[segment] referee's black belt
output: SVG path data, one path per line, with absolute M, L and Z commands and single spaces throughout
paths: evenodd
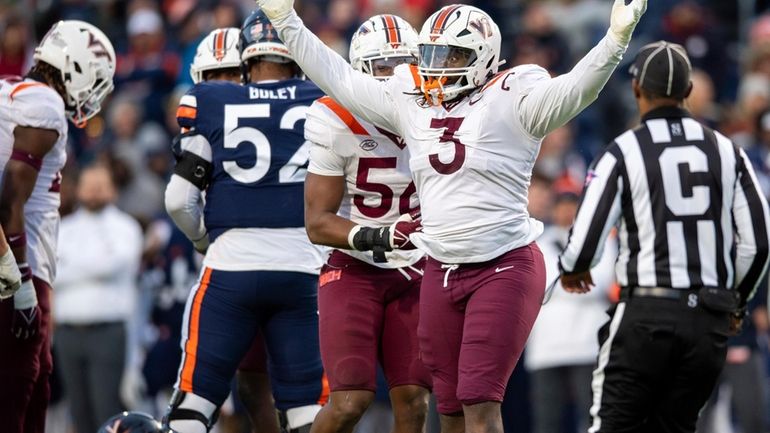
M 621 289 L 620 299 L 625 299 L 641 297 L 662 298 L 676 300 L 686 299 L 691 294 L 697 294 L 698 289 L 677 289 L 661 287 L 626 287 Z
M 735 290 L 729 290 L 722 288 L 708 287 L 704 287 L 696 289 L 677 289 L 661 287 L 626 287 L 621 289 L 620 300 L 627 300 L 635 298 L 656 298 L 667 299 L 685 302 L 691 308 L 701 305 L 707 309 L 720 312 L 732 312 L 738 310 L 740 303 L 740 294 Z

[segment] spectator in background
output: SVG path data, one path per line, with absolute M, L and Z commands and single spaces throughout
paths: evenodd
M 166 44 L 166 35 L 162 18 L 156 10 L 142 6 L 130 13 L 127 23 L 127 31 L 129 38 L 129 48 L 127 53 L 119 55 L 117 69 L 115 77 L 116 93 L 131 95 L 134 99 L 144 101 L 143 109 L 145 116 L 144 120 L 150 120 L 161 124 L 164 119 L 164 100 L 173 88 L 179 72 L 180 64 L 179 58 L 175 51 L 169 50 Z
M 602 37 L 607 26 L 612 3 L 601 0 L 581 0 L 577 1 L 550 2 L 546 3 L 548 13 L 553 24 L 559 31 L 562 36 L 567 35 L 566 41 L 572 54 L 586 52 Z
M 578 296 L 565 292 L 560 283 L 556 283 L 552 290 L 550 299 L 542 308 L 530 335 L 525 354 L 525 365 L 531 375 L 532 383 L 531 390 L 534 420 L 534 433 L 563 433 L 564 417 L 570 404 L 574 405 L 577 421 L 578 431 L 586 431 L 588 427 L 588 415 L 591 404 L 591 385 L 593 366 L 599 351 L 597 332 L 606 319 L 605 312 L 609 305 L 609 293 L 614 283 L 614 262 L 617 255 L 615 240 L 611 238 L 606 241 L 603 255 L 597 266 L 591 271 L 596 287 L 586 295 Z M 570 228 L 575 217 L 579 199 L 577 191 L 566 190 L 557 193 L 552 213 L 551 223 L 537 242 L 544 255 L 549 285 L 559 275 L 558 258 L 567 243 Z
M 164 166 L 168 171 L 170 154 L 169 139 L 165 128 L 153 122 L 142 122 L 142 107 L 131 98 L 123 97 L 114 100 L 108 115 L 108 131 L 102 141 L 118 187 L 117 207 L 145 223 L 150 221 L 163 211 L 163 200 L 164 178 L 167 172 L 163 173 Z
M 770 109 L 767 109 L 758 115 L 755 128 L 756 128 L 755 139 L 754 143 L 747 151 L 747 155 L 750 159 L 755 169 L 758 182 L 763 192 L 766 197 L 770 196 Z
M 142 247 L 142 234 L 137 222 L 114 206 L 116 194 L 109 170 L 105 166 L 96 165 L 84 169 L 79 180 L 77 194 L 80 209 L 63 219 L 59 235 L 59 270 L 56 282 L 54 309 L 54 319 L 57 326 L 57 354 L 63 374 L 64 385 L 78 433 L 91 433 L 96 431 L 104 420 L 123 409 L 120 399 L 121 373 L 124 369 L 127 351 L 126 323 L 135 313 L 136 284 Z
M 664 16 L 662 23 L 663 27 L 661 32 L 656 39 L 661 39 L 682 45 L 686 48 L 693 67 L 705 70 L 714 81 L 721 84 L 717 90 L 717 99 L 722 100 L 734 95 L 736 90 L 734 80 L 729 80 L 728 77 L 735 77 L 735 71 L 730 69 L 731 65 L 734 70 L 736 65 L 730 62 L 725 41 L 726 29 L 721 24 L 718 17 L 714 17 L 710 11 L 693 0 L 677 1 L 670 12 Z
M 4 20 L 0 19 L 0 76 L 7 75 L 20 76 L 27 72 L 32 65 L 32 57 L 33 45 L 31 44 L 29 27 L 25 19 L 15 13 L 11 13 Z
M 715 98 L 714 83 L 710 76 L 704 71 L 699 69 L 693 69 L 691 76 L 691 80 L 693 87 L 690 95 L 685 102 L 687 108 L 694 118 L 712 128 L 716 128 L 720 122 L 721 113 L 719 111 L 719 107 L 716 103 Z
M 728 348 L 725 366 L 715 390 L 700 416 L 697 433 L 726 433 L 715 425 L 714 411 L 718 401 L 722 399 L 723 390 L 729 389 L 728 398 L 729 413 L 734 415 L 742 433 L 765 433 L 767 428 L 766 417 L 768 384 L 766 372 L 758 342 L 759 337 L 766 339 L 769 331 L 767 306 L 767 276 L 757 290 L 757 295 L 749 304 L 749 316 L 744 322 L 742 332 L 728 340 Z
M 129 162 L 120 155 L 112 154 L 105 157 L 107 163 L 111 168 L 118 191 L 117 207 L 137 219 L 144 227 L 163 211 L 163 188 L 158 186 L 163 181 L 146 169 L 135 171 Z
M 556 75 L 565 73 L 572 64 L 572 58 L 569 53 L 569 48 L 566 41 L 557 30 L 545 6 L 541 3 L 531 3 L 525 10 L 521 23 L 523 31 L 516 36 L 514 53 L 511 57 L 511 67 L 523 64 L 536 64 L 546 69 L 552 74 Z
M 568 181 L 576 182 L 579 186 L 584 178 L 586 170 L 586 165 L 583 159 L 573 148 L 573 129 L 571 124 L 567 124 L 553 131 L 546 136 L 541 144 L 540 152 L 538 153 L 534 172 L 554 182 L 566 177 Z
M 532 177 L 528 191 L 528 210 L 530 217 L 534 218 L 546 224 L 550 223 L 551 209 L 553 202 L 552 182 L 549 178 L 539 175 L 536 170 Z
M 755 121 L 764 110 L 770 106 L 770 78 L 760 73 L 748 73 L 742 77 L 739 87 L 738 96 L 732 115 L 731 124 L 726 130 L 733 141 L 742 148 L 747 149 L 753 145 L 755 138 Z

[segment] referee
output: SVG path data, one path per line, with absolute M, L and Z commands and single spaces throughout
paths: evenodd
M 588 173 L 584 195 L 567 245 L 560 259 L 562 285 L 568 292 L 585 293 L 593 286 L 589 268 L 599 260 L 606 235 L 617 224 L 621 251 L 615 267 L 621 289 L 621 302 L 610 311 L 612 318 L 599 332 L 601 348 L 592 382 L 593 402 L 590 412 L 593 419 L 589 432 L 694 432 L 699 410 L 705 405 L 725 361 L 727 336 L 738 331 L 747 304 L 765 271 L 768 260 L 768 209 L 746 154 L 723 135 L 697 122 L 681 107 L 691 90 L 689 58 L 682 46 L 661 41 L 642 47 L 631 69 L 633 91 L 643 120 L 639 126 L 622 134 L 599 154 Z

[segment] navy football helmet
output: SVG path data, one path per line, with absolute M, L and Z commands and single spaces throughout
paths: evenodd
M 247 17 L 241 29 L 240 38 L 241 66 L 245 83 L 249 82 L 248 70 L 250 62 L 257 61 L 267 61 L 275 63 L 288 64 L 292 64 L 295 76 L 301 76 L 302 72 L 294 61 L 292 56 L 285 44 L 279 38 L 277 32 L 267 17 L 261 9 L 256 9 Z
M 267 17 L 261 9 L 256 9 L 247 17 L 241 29 L 240 37 L 241 41 L 240 49 L 242 62 L 245 62 L 252 58 L 259 56 L 264 56 L 264 60 L 280 63 L 288 63 L 294 61 L 286 45 L 279 39 L 278 34 Z
M 164 430 L 159 422 L 149 415 L 141 412 L 123 412 L 112 417 L 101 426 L 97 433 L 172 433 L 168 430 Z

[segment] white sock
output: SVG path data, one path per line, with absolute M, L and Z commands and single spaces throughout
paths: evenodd
M 179 407 L 181 409 L 187 409 L 196 411 L 204 415 L 207 419 L 211 419 L 216 409 L 216 405 L 201 397 L 191 393 L 187 393 Z M 169 422 L 169 426 L 174 432 L 181 433 L 208 433 L 205 425 L 197 420 L 173 420 Z
M 287 421 L 289 429 L 295 429 L 312 423 L 317 413 L 321 410 L 322 406 L 318 405 L 309 405 L 304 407 L 293 408 L 286 411 Z
M 181 433 L 207 433 L 207 427 L 200 422 L 196 420 L 176 420 L 170 422 L 169 426 L 174 432 Z

